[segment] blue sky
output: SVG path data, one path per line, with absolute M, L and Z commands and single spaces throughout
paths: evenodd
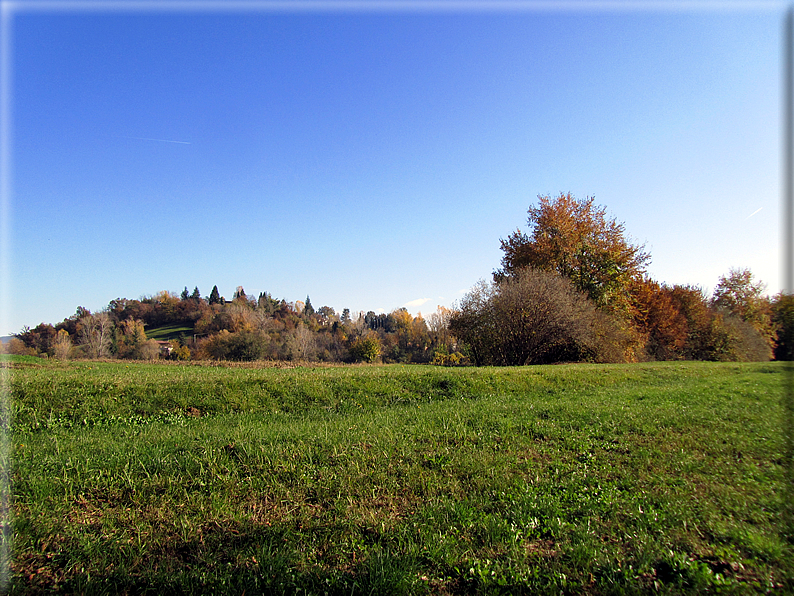
M 513 10 L 431 5 L 373 10 L 272 10 L 255 2 L 250 10 L 111 11 L 107 2 L 94 9 L 33 10 L 23 2 L 16 5 L 11 26 L 11 193 L 5 227 L 9 277 L 2 334 L 71 316 L 78 305 L 97 311 L 117 297 L 133 298 L 197 286 L 205 297 L 215 284 L 228 299 L 239 284 L 251 295 L 266 291 L 279 298 L 359 311 L 407 307 L 413 313 L 450 305 L 501 264 L 500 239 L 526 224 L 526 211 L 540 193 L 595 196 L 653 256 L 649 272 L 658 282 L 698 284 L 710 291 L 730 267 L 750 267 L 773 294 L 781 289 L 781 41 L 784 4 L 738 9 L 712 4 L 671 11 L 634 2 L 626 9 Z

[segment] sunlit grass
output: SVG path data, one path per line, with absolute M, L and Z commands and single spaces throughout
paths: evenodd
M 778 364 L 723 364 L 689 363 L 618 366 L 583 365 L 500 369 L 449 369 L 403 366 L 262 369 L 75 362 L 65 366 L 15 369 L 14 497 L 15 521 L 14 593 L 125 593 L 404 593 L 755 593 L 792 591 L 791 549 L 779 532 L 783 488 L 780 392 L 783 368 Z

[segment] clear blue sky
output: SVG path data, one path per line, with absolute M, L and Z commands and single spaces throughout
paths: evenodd
M 12 14 L 12 192 L 7 225 L 10 271 L 3 335 L 42 322 L 58 323 L 81 305 L 95 311 L 117 297 L 133 298 L 197 286 L 205 297 L 215 284 L 228 299 L 239 284 L 250 294 L 267 291 L 277 298 L 362 311 L 408 307 L 412 313 L 448 306 L 501 264 L 500 239 L 526 224 L 526 210 L 539 194 L 594 195 L 652 255 L 651 276 L 660 282 L 697 284 L 711 290 L 730 267 L 750 267 L 773 294 L 781 289 L 781 42 L 784 4 L 737 10 L 726 8 L 655 10 L 636 2 L 628 10 L 536 10 L 420 9 L 271 11 L 110 11 L 32 10 L 22 2 Z

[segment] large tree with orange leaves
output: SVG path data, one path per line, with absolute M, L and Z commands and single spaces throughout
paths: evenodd
M 629 286 L 631 282 L 642 277 L 650 257 L 642 245 L 635 245 L 626 238 L 624 225 L 607 216 L 606 208 L 595 205 L 593 196 L 580 201 L 568 192 L 557 197 L 539 196 L 537 206 L 531 206 L 528 211 L 529 234 L 518 230 L 500 242 L 503 251 L 502 268 L 495 273 L 495 278 L 509 277 L 526 267 L 556 272 L 571 280 L 575 287 L 586 294 L 599 306 L 610 310 L 627 312 L 630 302 Z
M 632 320 L 637 331 L 641 334 L 648 357 L 657 360 L 674 360 L 683 358 L 689 332 L 686 315 L 680 310 L 674 294 L 674 289 L 647 278 L 634 280 L 631 287 L 632 303 Z

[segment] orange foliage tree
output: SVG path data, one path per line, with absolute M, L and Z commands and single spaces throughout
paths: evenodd
M 687 320 L 673 295 L 673 289 L 647 278 L 634 281 L 631 286 L 632 306 L 632 319 L 637 330 L 643 336 L 648 357 L 655 360 L 673 360 L 683 358 L 687 339 L 688 329 Z
M 606 208 L 595 205 L 593 196 L 580 201 L 569 193 L 552 198 L 548 196 L 538 196 L 538 205 L 529 207 L 528 214 L 529 235 L 518 230 L 500 242 L 503 251 L 502 268 L 494 274 L 496 278 L 511 276 L 526 267 L 555 272 L 571 280 L 575 287 L 583 292 L 599 306 L 615 311 L 628 312 L 630 306 L 629 285 L 634 279 L 641 278 L 650 259 L 643 246 L 633 244 L 626 238 L 624 225 L 607 217 Z

